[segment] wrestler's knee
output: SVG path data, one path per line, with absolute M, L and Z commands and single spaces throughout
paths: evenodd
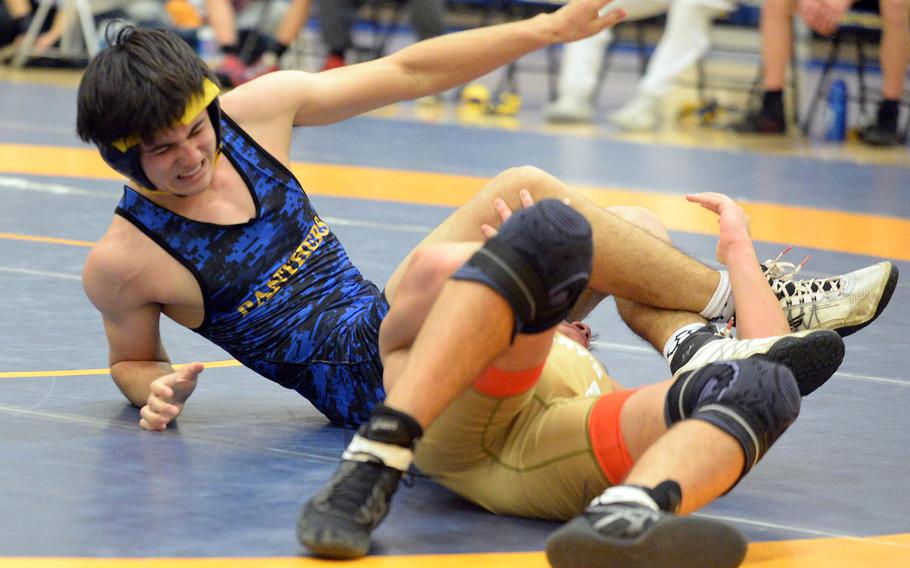
M 535 201 L 547 198 L 559 198 L 568 197 L 570 192 L 567 186 L 551 174 L 535 166 L 526 165 L 509 168 L 497 175 L 485 189 L 487 202 L 491 202 L 496 197 L 500 197 L 515 208 L 520 206 L 517 201 L 517 193 L 522 189 L 527 190 Z
M 683 419 L 694 418 L 709 422 L 735 438 L 742 446 L 745 462 L 741 477 L 751 469 L 798 416 L 800 408 L 799 388 L 792 373 L 787 367 L 768 361 L 753 359 L 736 361 L 724 361 L 713 363 L 695 371 L 681 374 L 667 392 L 665 403 L 666 424 L 671 425 Z
M 632 224 L 641 228 L 650 234 L 666 242 L 670 242 L 670 237 L 665 227 L 657 215 L 650 210 L 639 206 L 611 206 L 607 210 Z
M 487 286 L 506 300 L 513 309 L 515 320 L 513 335 L 520 332 L 533 334 L 545 331 L 564 319 L 587 286 L 591 268 L 593 247 L 590 223 L 580 214 L 560 201 L 549 199 L 517 212 L 500 228 L 499 233 L 491 239 L 456 272 L 452 278 L 477 282 Z
M 421 246 L 412 253 L 403 276 L 394 293 L 389 299 L 391 303 L 389 313 L 384 319 L 380 329 L 380 351 L 383 353 L 409 345 L 443 287 L 455 271 L 464 264 L 479 247 L 481 243 L 446 243 Z
M 417 298 L 426 298 L 433 302 L 440 292 L 442 288 L 455 271 L 462 266 L 481 245 L 480 243 L 446 243 L 421 246 L 413 251 L 401 283 L 398 288 L 396 296 L 392 301 L 393 309 L 396 305 L 412 302 Z

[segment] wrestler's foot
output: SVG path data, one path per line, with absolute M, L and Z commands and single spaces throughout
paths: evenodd
M 392 498 L 404 473 L 408 468 L 413 456 L 413 445 L 422 433 L 421 426 L 409 416 L 381 405 L 374 410 L 370 421 L 362 425 L 346 450 L 339 468 L 329 481 L 304 507 L 298 522 L 297 531 L 299 542 L 318 556 L 341 559 L 363 557 L 369 550 L 371 534 L 387 514 Z
M 755 357 L 781 364 L 789 368 L 796 378 L 801 396 L 806 396 L 821 386 L 837 371 L 844 357 L 843 339 L 833 330 L 806 330 L 782 336 L 744 340 L 725 337 L 715 331 L 714 326 L 705 326 L 702 331 L 694 333 L 681 343 L 671 361 L 671 370 L 675 376 L 687 371 L 695 370 L 713 362 L 731 360 L 739 360 Z
M 793 331 L 812 329 L 834 329 L 843 337 L 856 332 L 874 321 L 886 307 L 896 287 L 899 274 L 895 263 L 886 261 L 839 276 L 823 279 L 794 279 L 801 265 L 780 261 L 779 258 L 763 263 L 763 268 L 771 286 L 778 298 Z
M 379 463 L 344 460 L 328 484 L 307 503 L 298 522 L 297 531 L 299 542 L 317 556 L 342 559 L 357 558 L 366 555 L 369 549 L 371 532 L 381 521 L 388 511 L 391 499 L 402 476 L 402 472 Z
M 593 501 L 583 513 L 556 531 L 547 541 L 546 554 L 553 568 L 678 568 L 694 566 L 701 568 L 732 568 L 740 565 L 745 555 L 747 543 L 741 534 L 733 527 L 713 520 L 700 517 L 680 516 L 662 511 L 643 489 L 631 486 L 617 486 L 609 489 Z

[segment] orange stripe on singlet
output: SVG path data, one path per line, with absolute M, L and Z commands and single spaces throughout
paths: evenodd
M 631 395 L 640 389 L 629 389 L 611 393 L 603 396 L 597 401 L 591 411 L 589 419 L 589 435 L 593 451 L 601 469 L 612 485 L 620 484 L 632 468 L 633 462 L 623 438 L 620 419 L 622 407 Z
M 519 371 L 506 371 L 489 366 L 473 383 L 473 387 L 483 394 L 497 398 L 504 398 L 520 394 L 532 388 L 540 377 L 544 364 L 537 367 Z

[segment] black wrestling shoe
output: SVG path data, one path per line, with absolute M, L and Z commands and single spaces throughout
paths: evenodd
M 687 371 L 692 371 L 718 361 L 741 360 L 754 357 L 774 362 L 786 366 L 794 374 L 801 396 L 806 396 L 821 386 L 837 371 L 844 357 L 844 344 L 839 334 L 831 330 L 807 330 L 781 336 L 744 340 L 726 337 L 716 332 L 712 326 L 707 326 L 701 331 L 695 332 L 681 343 L 671 361 L 671 370 L 675 376 Z
M 747 543 L 743 536 L 733 527 L 710 519 L 688 516 L 679 516 L 659 510 L 640 500 L 608 500 L 612 489 L 627 489 L 619 486 L 610 489 L 593 501 L 583 513 L 553 533 L 546 543 L 546 554 L 553 568 L 732 568 L 740 565 L 746 553 Z
M 304 507 L 297 526 L 297 533 L 300 543 L 317 556 L 340 559 L 357 558 L 366 555 L 369 549 L 371 533 L 387 514 L 392 498 L 404 473 L 381 463 L 343 460 L 339 468 L 328 483 Z
M 371 533 L 385 517 L 390 507 L 391 499 L 412 459 L 414 443 L 422 434 L 422 428 L 411 416 L 380 404 L 373 412 L 370 421 L 362 425 L 345 451 L 338 469 L 329 481 L 303 508 L 297 527 L 298 541 L 317 556 L 339 559 L 357 558 L 366 555 L 369 549 Z

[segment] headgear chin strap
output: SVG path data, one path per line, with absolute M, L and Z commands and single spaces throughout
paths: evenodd
M 100 154 L 107 164 L 120 173 L 137 182 L 144 190 L 157 190 L 142 169 L 140 157 L 140 145 L 141 139 L 137 136 L 131 136 L 117 140 L 110 144 L 98 144 Z M 199 114 L 203 109 L 207 110 L 215 132 L 216 146 L 216 158 L 220 151 L 222 134 L 220 116 L 220 107 L 218 99 L 219 87 L 209 79 L 203 79 L 202 93 L 191 99 L 178 123 L 185 125 L 190 124 Z

